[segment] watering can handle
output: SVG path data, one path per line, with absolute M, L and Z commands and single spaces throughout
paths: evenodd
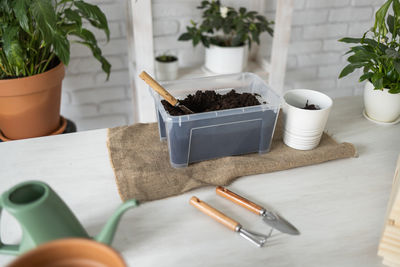
M 1 240 L 1 235 L 0 237 L 0 253 L 8 254 L 11 255 L 18 255 L 19 253 L 20 244 L 16 245 L 10 245 L 4 244 Z M 2 208 L 2 203 L 0 200 L 0 219 L 3 206 Z

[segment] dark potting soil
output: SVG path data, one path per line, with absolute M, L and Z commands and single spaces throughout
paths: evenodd
M 320 107 L 318 105 L 312 104 L 308 104 L 308 99 L 307 101 L 304 108 L 302 109 L 311 110 L 320 110 Z
M 261 104 L 257 98 L 258 94 L 244 93 L 236 93 L 235 90 L 232 90 L 226 94 L 221 95 L 214 91 L 208 90 L 203 92 L 199 90 L 194 94 L 189 95 L 184 99 L 179 102 L 184 105 L 195 113 L 199 113 L 213 111 L 244 107 L 259 105 Z M 170 115 L 174 116 L 187 115 L 187 113 L 183 112 L 180 108 L 174 107 L 164 100 L 161 100 L 162 103 L 165 109 Z

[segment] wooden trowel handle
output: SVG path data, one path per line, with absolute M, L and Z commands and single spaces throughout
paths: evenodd
M 260 215 L 264 208 L 250 201 L 245 198 L 240 196 L 233 192 L 219 185 L 216 189 L 216 193 L 221 196 L 226 198 L 231 201 L 242 206 L 256 214 Z
M 197 198 L 197 197 L 193 196 L 190 200 L 190 204 L 192 205 L 207 215 L 211 217 L 217 221 L 221 223 L 233 231 L 237 231 L 238 229 L 239 223 L 217 210 L 210 206 L 206 203 Z
M 153 89 L 159 94 L 169 103 L 173 106 L 176 106 L 178 102 L 178 100 L 172 96 L 169 92 L 156 81 L 147 73 L 144 71 L 142 71 L 139 76 L 142 80 L 143 80 Z

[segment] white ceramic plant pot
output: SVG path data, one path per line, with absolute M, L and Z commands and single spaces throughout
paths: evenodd
M 332 99 L 328 96 L 320 92 L 306 89 L 296 89 L 294 90 L 287 91 L 283 97 L 284 102 L 282 107 L 284 124 L 283 141 L 286 145 L 299 150 L 311 150 L 318 146 L 329 115 L 332 104 Z M 307 101 L 310 104 L 316 105 L 321 109 L 317 110 L 311 110 L 303 109 Z
M 242 72 L 246 68 L 248 59 L 248 49 L 247 45 L 242 46 L 238 47 L 223 47 L 214 45 L 210 45 L 210 47 L 205 49 L 205 67 L 210 71 L 218 74 L 222 74 L 237 73 Z
M 366 114 L 369 118 L 378 122 L 386 122 L 386 123 L 395 121 L 400 115 L 400 94 L 392 94 L 388 92 L 388 89 L 380 90 L 374 90 L 373 83 L 367 82 L 364 89 L 364 102 L 365 110 Z
M 178 60 L 176 60 L 172 62 L 161 62 L 157 60 L 156 59 L 155 64 L 156 76 L 157 80 L 163 81 L 170 80 L 174 80 L 177 78 L 178 74 Z

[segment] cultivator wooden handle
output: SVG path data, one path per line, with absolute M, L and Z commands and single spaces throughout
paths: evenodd
M 206 203 L 197 198 L 197 197 L 193 196 L 190 200 L 190 204 L 192 205 L 207 215 L 211 217 L 224 225 L 233 231 L 238 231 L 240 227 L 240 224 L 219 211 L 210 206 Z
M 159 94 L 169 103 L 173 106 L 175 106 L 178 104 L 178 100 L 173 96 L 163 87 L 148 74 L 147 72 L 143 71 L 138 76 L 144 81 L 153 89 Z
M 239 205 L 259 215 L 264 211 L 264 208 L 260 206 L 241 196 L 240 196 L 233 192 L 219 185 L 216 189 L 216 193 L 221 196 L 226 198 Z

